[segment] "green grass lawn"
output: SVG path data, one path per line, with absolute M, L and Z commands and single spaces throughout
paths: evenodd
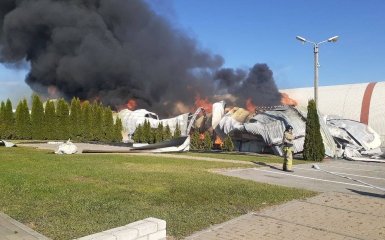
M 239 215 L 265 207 L 298 198 L 303 198 L 315 195 L 313 192 L 270 185 L 220 175 L 207 171 L 214 168 L 224 168 L 245 167 L 245 165 L 219 162 L 195 161 L 188 159 L 177 159 L 154 157 L 119 155 L 57 155 L 44 151 L 40 151 L 27 148 L 0 148 L 0 210 L 44 235 L 54 239 L 72 239 L 120 226 L 149 217 L 156 217 L 167 221 L 167 234 L 176 238 L 181 238 L 211 225 L 223 222 Z
M 278 156 L 272 155 L 252 155 L 242 154 L 234 152 L 226 153 L 227 152 L 212 153 L 206 152 L 202 153 L 196 152 L 188 152 L 186 153 L 181 153 L 184 155 L 202 157 L 207 157 L 220 159 L 231 160 L 247 161 L 251 162 L 272 163 L 283 163 L 283 158 Z M 293 162 L 294 165 L 298 164 L 309 163 L 309 161 L 294 159 Z

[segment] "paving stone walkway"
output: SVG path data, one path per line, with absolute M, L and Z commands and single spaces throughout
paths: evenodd
M 259 212 L 251 213 L 212 227 L 203 231 L 193 234 L 185 240 L 253 240 L 257 239 L 276 240 L 286 239 L 293 240 L 317 239 L 321 240 L 330 239 L 340 240 L 353 239 L 363 239 L 368 240 L 376 239 L 381 240 L 385 239 L 385 199 L 343 193 L 331 192 L 327 192 L 315 197 L 304 200 L 295 200 L 285 204 L 265 209 Z

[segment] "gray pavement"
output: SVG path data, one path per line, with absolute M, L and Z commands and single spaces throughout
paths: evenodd
M 189 240 L 203 239 L 208 240 L 236 240 L 269 239 L 273 240 L 284 239 L 379 239 L 385 239 L 385 192 L 369 186 L 363 183 L 370 184 L 385 189 L 385 164 L 337 160 L 335 161 L 328 161 L 318 164 L 321 169 L 354 179 L 347 179 L 321 171 L 312 168 L 312 164 L 305 164 L 294 166 L 294 174 L 280 171 L 281 165 L 266 165 L 261 168 L 253 168 L 217 171 L 217 173 L 255 181 L 291 187 L 302 188 L 320 192 L 322 193 L 315 197 L 303 200 L 296 200 L 277 206 L 244 215 L 230 221 L 216 225 L 185 238 Z
M 186 240 L 253 240 L 257 239 L 276 240 L 286 239 L 291 240 L 300 240 L 315 239 L 324 240 L 333 239 L 337 240 L 356 239 L 376 239 L 381 240 L 385 239 L 385 202 L 383 199 L 363 196 L 352 194 L 332 192 L 325 192 L 315 197 L 300 201 L 296 200 L 277 206 L 265 209 L 261 211 L 247 214 L 227 222 L 215 226 L 187 237 Z
M 38 233 L 24 225 L 11 218 L 7 215 L 3 213 L 0 212 L 0 239 L 3 240 L 46 240 L 50 239 Z
M 217 171 L 221 174 L 238 177 L 259 182 L 306 189 L 321 192 L 327 192 L 332 191 L 358 194 L 372 196 L 385 197 L 385 163 L 356 162 L 341 160 L 331 160 L 317 164 L 321 169 L 327 171 L 346 177 L 354 179 L 355 180 L 348 179 L 312 168 L 312 164 L 300 164 L 293 167 L 294 173 L 284 172 L 281 169 L 281 165 L 270 165 L 262 167 L 231 170 Z M 376 186 L 383 189 L 383 191 L 364 184 L 365 183 Z

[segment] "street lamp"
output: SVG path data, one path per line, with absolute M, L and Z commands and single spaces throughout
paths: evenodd
M 308 40 L 300 36 L 296 36 L 296 39 L 302 42 L 303 44 L 307 42 L 313 44 L 314 48 L 314 99 L 317 107 L 318 109 L 318 72 L 319 64 L 318 59 L 319 45 L 326 42 L 333 42 L 333 43 L 337 41 L 339 37 L 338 36 L 334 36 L 323 41 L 316 43 Z

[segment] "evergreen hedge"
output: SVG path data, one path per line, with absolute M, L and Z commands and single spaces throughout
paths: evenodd
M 73 98 L 71 102 L 71 108 L 64 99 L 58 99 L 56 106 L 53 100 L 47 100 L 44 106 L 39 96 L 35 95 L 32 98 L 32 103 L 31 114 L 29 111 L 26 99 L 20 100 L 14 115 L 11 101 L 8 99 L 6 103 L 0 102 L 0 139 L 25 139 L 48 140 L 66 140 L 70 138 L 80 141 L 91 141 L 95 140 L 107 142 L 118 142 L 122 141 L 122 124 L 121 119 L 117 118 L 114 125 L 111 107 L 105 107 L 100 103 L 94 102 L 91 106 L 88 100 L 81 104 L 79 98 Z

